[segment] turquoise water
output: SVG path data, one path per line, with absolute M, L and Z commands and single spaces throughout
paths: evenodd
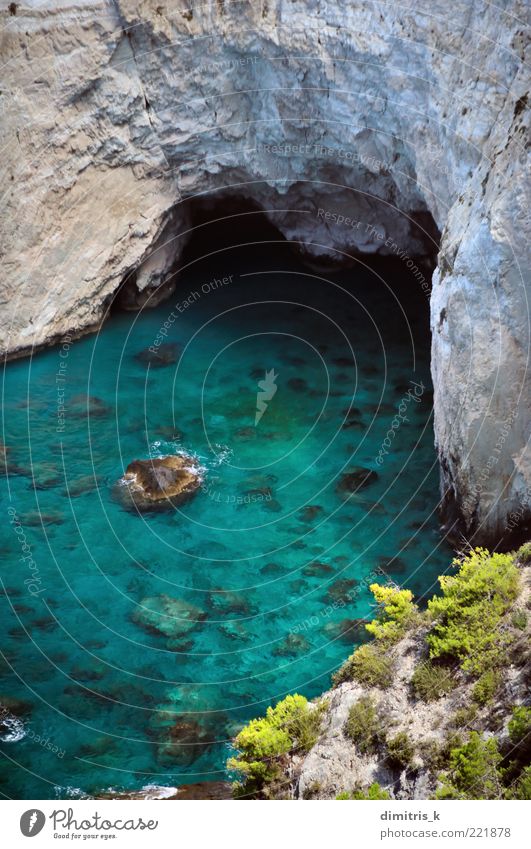
M 100 333 L 7 365 L 4 377 L 4 441 L 8 447 L 8 474 L 1 478 L 2 551 L 1 695 L 30 702 L 27 715 L 3 733 L 0 791 L 9 798 L 48 798 L 157 784 L 171 785 L 223 778 L 230 738 L 241 724 L 290 691 L 317 696 L 363 631 L 356 621 L 372 614 L 367 582 L 390 578 L 421 595 L 432 593 L 435 577 L 447 567 L 450 553 L 440 539 L 435 512 L 438 488 L 433 445 L 426 297 L 401 265 L 385 268 L 388 285 L 362 266 L 330 277 L 311 274 L 286 255 L 263 249 L 224 252 L 186 272 L 174 296 L 153 311 L 113 314 Z M 122 508 L 112 487 L 131 460 L 183 451 L 196 455 L 205 471 L 203 489 L 177 511 L 138 515 Z M 192 606 L 192 623 L 177 622 L 173 637 L 145 628 L 135 615 L 142 600 L 164 594 Z M 148 366 L 139 352 L 153 344 L 173 309 L 176 316 L 168 331 L 169 363 Z M 355 467 L 375 470 L 379 478 L 350 496 L 337 488 L 343 471 Z M 276 389 L 255 425 L 258 384 L 273 369 Z M 387 454 L 377 456 L 401 402 L 404 414 Z

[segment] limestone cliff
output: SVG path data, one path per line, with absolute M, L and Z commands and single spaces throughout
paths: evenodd
M 411 0 L 398 4 L 310 0 L 172 2 L 159 0 L 26 0 L 3 5 L 1 49 L 4 79 L 1 96 L 4 204 L 0 297 L 4 352 L 11 356 L 25 354 L 60 337 L 95 329 L 124 279 L 130 305 L 158 301 L 190 235 L 190 199 L 231 195 L 256 201 L 279 230 L 312 257 L 343 262 L 350 253 L 401 253 L 406 262 L 434 251 L 436 226 L 442 235 L 431 300 L 435 421 L 446 519 L 490 542 L 506 535 L 509 514 L 518 513 L 521 528 L 530 516 L 531 469 L 526 447 L 529 431 L 526 389 L 529 338 L 525 247 L 530 228 L 526 183 L 525 129 L 529 65 L 524 64 L 529 0 L 502 0 L 494 5 L 474 0 L 449 8 L 446 0 Z

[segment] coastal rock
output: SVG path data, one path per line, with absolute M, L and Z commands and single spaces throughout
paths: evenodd
M 31 712 L 32 708 L 31 704 L 23 700 L 8 696 L 0 695 L 0 741 L 12 743 L 21 740 L 25 735 L 25 727 L 24 720 L 28 717 Z
M 149 784 L 137 791 L 122 790 L 111 788 L 92 798 L 101 799 L 136 800 L 195 800 L 206 799 L 210 800 L 221 799 L 232 799 L 231 783 L 219 781 L 206 781 L 180 785 L 177 787 Z
M 124 505 L 130 508 L 134 507 L 140 511 L 175 508 L 191 498 L 200 487 L 202 478 L 199 466 L 195 459 L 186 453 L 144 460 L 136 460 L 128 465 L 124 475 L 118 482 L 115 488 L 115 492 Z
M 113 788 L 109 788 L 103 791 L 92 798 L 104 800 L 155 800 L 172 799 L 176 798 L 181 788 L 153 784 L 149 784 L 137 791 L 121 790 Z
M 392 686 L 366 686 L 354 681 L 343 683 L 322 694 L 327 706 L 325 718 L 317 742 L 307 754 L 291 754 L 284 766 L 288 797 L 300 799 L 310 798 L 333 799 L 340 793 L 350 792 L 358 786 L 366 788 L 376 781 L 396 799 L 424 799 L 432 797 L 435 792 L 440 769 L 430 756 L 433 751 L 446 746 L 456 733 L 465 734 L 467 730 L 485 731 L 488 737 L 494 732 L 507 740 L 506 728 L 514 707 L 528 701 L 529 675 L 529 638 L 531 634 L 531 623 L 528 617 L 524 634 L 513 622 L 514 608 L 510 607 L 502 629 L 514 642 L 503 670 L 502 680 L 492 701 L 479 705 L 472 695 L 478 679 L 454 671 L 455 688 L 426 702 L 416 695 L 412 682 L 413 673 L 427 657 L 425 638 L 432 623 L 416 625 L 389 649 L 394 663 Z M 373 699 L 390 737 L 403 732 L 416 751 L 409 769 L 405 770 L 396 767 L 382 751 L 368 754 L 361 751 L 345 732 L 345 726 L 352 706 L 368 695 Z M 521 563 L 521 591 L 517 605 L 522 611 L 531 603 L 531 568 Z M 474 717 L 470 725 L 457 723 L 458 712 L 475 707 Z M 332 635 L 334 623 L 328 623 L 324 629 Z

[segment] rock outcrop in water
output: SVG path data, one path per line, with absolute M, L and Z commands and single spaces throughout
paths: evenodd
M 179 454 L 144 460 L 136 460 L 129 464 L 123 476 L 115 488 L 118 498 L 128 507 L 143 511 L 174 508 L 191 498 L 201 485 L 202 478 L 197 461 L 191 455 Z
M 206 3 L 167 7 L 154 0 L 81 0 L 73 6 L 51 2 L 15 4 L 3 13 L 2 172 L 6 192 L 2 241 L 4 253 L 1 298 L 6 352 L 11 356 L 97 327 L 120 286 L 127 305 L 156 303 L 174 284 L 167 279 L 189 237 L 190 198 L 240 197 L 257 203 L 286 238 L 300 242 L 301 253 L 321 266 L 350 261 L 351 252 L 398 255 L 418 280 L 419 297 L 425 297 L 430 284 L 415 257 L 434 254 L 437 227 L 442 234 L 431 302 L 435 420 L 446 518 L 487 541 L 507 535 L 507 516 L 519 510 L 521 529 L 529 518 L 531 471 L 526 447 L 529 431 L 525 389 L 529 336 L 526 291 L 526 245 L 529 234 L 525 142 L 529 77 L 525 61 L 527 0 L 501 0 L 496 5 L 474 2 L 451 9 L 443 0 L 386 7 L 384 14 L 363 2 L 296 0 L 291 3 Z

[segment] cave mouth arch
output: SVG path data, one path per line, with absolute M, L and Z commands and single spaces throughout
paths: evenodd
M 336 277 L 354 268 L 366 267 L 372 274 L 372 284 L 379 278 L 390 281 L 398 302 L 411 319 L 418 348 L 428 352 L 434 334 L 446 333 L 448 308 L 434 306 L 431 296 L 432 275 L 436 269 L 439 279 L 439 304 L 441 284 L 451 269 L 454 258 L 439 251 L 440 235 L 432 215 L 425 209 L 409 212 L 393 211 L 393 221 L 407 220 L 407 231 L 396 228 L 389 237 L 385 223 L 378 224 L 377 208 L 389 209 L 385 202 L 377 205 L 368 235 L 374 244 L 369 252 L 345 237 L 360 214 L 356 206 L 357 192 L 351 189 L 328 203 L 328 210 L 335 218 L 330 222 L 323 214 L 318 199 L 309 203 L 305 194 L 298 208 L 293 200 L 261 188 L 244 183 L 245 191 L 239 186 L 214 190 L 183 199 L 171 209 L 161 229 L 161 234 L 147 258 L 156 257 L 160 246 L 171 244 L 176 248 L 164 260 L 154 288 L 147 286 L 139 301 L 137 279 L 145 261 L 126 276 L 112 305 L 116 308 L 140 309 L 153 306 L 185 289 L 189 270 L 203 268 L 205 274 L 216 274 L 216 257 L 238 254 L 237 265 L 244 261 L 249 269 L 286 257 L 286 262 L 297 264 L 308 272 Z M 528 536 L 528 524 L 523 520 L 516 526 L 495 527 L 486 534 L 475 516 L 467 523 L 463 501 L 455 482 L 454 474 L 438 441 L 436 404 L 435 433 L 440 471 L 440 515 L 447 538 L 458 548 L 464 539 L 501 550 L 511 550 Z M 445 400 L 439 396 L 439 422 Z M 382 256 L 378 248 L 387 244 L 390 249 Z M 316 234 L 315 223 L 328 225 Z

